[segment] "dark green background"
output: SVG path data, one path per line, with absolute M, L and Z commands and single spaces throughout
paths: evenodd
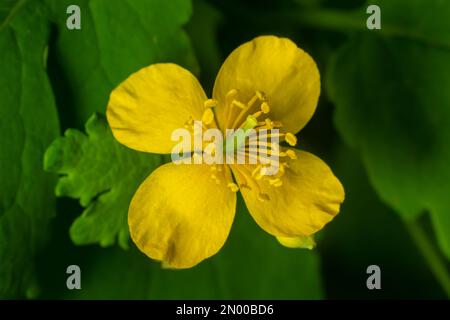
M 450 294 L 449 264 L 450 250 L 450 57 L 450 1 L 426 0 L 381 0 L 369 2 L 381 7 L 382 30 L 367 30 L 366 1 L 352 0 L 218 1 L 190 0 L 0 0 L 0 298 L 129 299 L 225 298 L 234 299 L 342 299 L 353 298 L 376 299 L 447 299 Z M 156 155 L 141 154 L 121 146 L 113 139 L 103 115 L 110 91 L 130 74 L 151 63 L 171 61 L 184 66 L 198 76 L 206 91 L 210 95 L 216 74 L 226 56 L 239 45 L 263 33 L 289 37 L 314 58 L 321 72 L 322 92 L 317 110 L 311 122 L 298 135 L 300 147 L 318 155 L 328 163 L 345 187 L 346 199 L 339 214 L 317 237 L 318 247 L 313 251 L 295 250 L 282 247 L 254 223 L 240 197 L 235 221 L 229 239 L 220 253 L 190 270 L 165 270 L 139 252 L 128 238 L 126 217 L 129 201 L 140 182 L 166 159 Z M 82 272 L 82 289 L 71 291 L 66 288 L 66 267 L 72 264 L 80 265 Z M 81 7 L 81 30 L 69 30 L 65 27 L 69 3 Z M 381 267 L 381 290 L 368 290 L 366 268 L 373 263 Z

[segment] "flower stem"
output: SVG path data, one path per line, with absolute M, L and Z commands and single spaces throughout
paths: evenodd
M 405 221 L 406 227 L 410 234 L 423 256 L 430 269 L 446 294 L 450 299 L 450 276 L 446 265 L 446 261 L 443 261 L 440 254 L 436 249 L 432 242 L 427 236 L 425 232 L 420 225 L 417 219 L 409 222 Z

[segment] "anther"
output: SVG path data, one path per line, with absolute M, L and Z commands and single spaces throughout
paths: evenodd
M 202 116 L 202 122 L 207 125 L 211 124 L 213 122 L 214 118 L 214 114 L 211 108 L 209 108 L 205 110 Z
M 268 118 L 265 119 L 265 124 L 268 130 L 269 128 L 269 130 L 273 129 L 273 122 Z
M 264 101 L 261 105 L 261 111 L 265 114 L 269 113 L 270 112 L 270 108 L 268 104 L 265 102 Z
M 255 90 L 255 95 L 257 96 L 259 100 L 263 101 L 266 100 L 265 94 L 262 92 L 257 90 L 256 92 Z
M 297 155 L 296 155 L 295 151 L 294 151 L 290 149 L 288 149 L 288 151 L 287 149 L 285 153 L 290 159 L 294 160 L 297 159 Z
M 286 133 L 285 138 L 286 142 L 291 146 L 295 146 L 297 144 L 297 140 L 296 136 L 291 133 Z
M 231 89 L 231 91 L 230 89 L 226 95 L 226 100 L 228 101 L 232 101 L 236 96 L 238 92 L 236 89 Z
M 213 99 L 207 99 L 204 103 L 204 107 L 207 108 L 212 108 L 217 106 L 217 100 Z

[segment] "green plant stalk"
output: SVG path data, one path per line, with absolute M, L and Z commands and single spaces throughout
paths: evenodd
M 430 269 L 439 283 L 442 287 L 446 294 L 449 299 L 450 297 L 450 276 L 447 269 L 446 262 L 442 259 L 440 254 L 436 249 L 432 242 L 427 236 L 426 232 L 422 228 L 419 223 L 417 219 L 411 221 L 405 221 L 405 225 L 415 243 L 419 249 Z

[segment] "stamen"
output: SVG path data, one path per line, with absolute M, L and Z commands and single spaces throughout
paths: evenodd
M 207 99 L 204 103 L 204 107 L 207 108 L 211 108 L 216 107 L 218 102 L 216 101 L 218 100 L 212 99 Z
M 247 106 L 241 102 L 237 100 L 233 100 L 232 103 L 234 105 L 241 109 L 245 109 Z
M 245 104 L 239 102 L 239 106 L 242 110 L 241 111 L 235 119 L 231 128 L 236 128 L 242 120 L 242 119 L 250 110 L 256 101 L 258 99 L 262 101 L 266 100 L 265 99 L 264 95 L 262 92 L 256 91 L 253 97 Z
M 270 118 L 266 118 L 264 121 L 258 122 L 258 127 L 254 128 L 257 130 L 260 130 L 265 129 L 270 130 L 274 128 L 279 128 L 283 127 L 282 123 L 278 121 L 271 121 Z
M 297 159 L 297 155 L 296 155 L 295 151 L 294 151 L 290 149 L 288 149 L 285 153 L 289 158 L 293 160 Z
M 232 102 L 235 98 L 237 96 L 238 92 L 236 89 L 232 89 L 228 91 L 226 95 L 226 105 L 228 108 L 225 121 L 225 129 L 228 128 L 232 117 L 233 109 L 231 108 L 232 104 Z
M 265 94 L 262 92 L 257 90 L 256 89 L 255 94 L 259 100 L 264 101 L 266 100 Z
M 231 89 L 231 91 L 230 89 L 226 95 L 226 99 L 228 103 L 231 103 L 236 96 L 238 92 L 236 89 Z
M 239 183 L 231 182 L 227 183 L 227 187 L 234 192 L 245 189 L 252 190 L 260 201 L 270 201 L 269 195 L 263 191 L 262 181 L 267 182 L 266 186 L 279 187 L 283 185 L 283 178 L 289 161 L 297 159 L 296 151 L 290 149 L 280 150 L 279 141 L 285 141 L 291 146 L 297 145 L 297 137 L 291 133 L 282 133 L 278 130 L 272 130 L 284 127 L 281 122 L 272 120 L 267 116 L 271 113 L 271 108 L 263 92 L 255 91 L 254 95 L 244 102 L 237 89 L 231 89 L 226 96 L 226 100 L 228 112 L 226 116 L 225 129 L 243 129 L 237 131 L 226 139 L 236 139 L 241 142 L 236 148 L 236 143 L 231 144 L 232 150 L 225 149 L 226 154 L 233 152 L 233 159 L 235 151 L 240 156 L 252 161 L 253 168 L 239 165 L 233 166 L 233 170 Z M 205 107 L 209 109 L 214 107 L 217 102 L 211 98 L 205 102 Z M 214 121 L 214 114 L 211 109 L 212 116 L 205 111 L 204 120 Z M 215 174 L 219 175 L 219 168 L 214 168 L 212 172 L 214 180 L 218 180 Z M 252 140 L 256 135 L 259 139 Z M 245 139 L 238 139 L 243 135 Z
M 251 173 L 246 167 L 243 167 L 238 165 L 233 167 L 238 175 L 240 175 L 240 179 L 244 180 L 245 182 L 241 185 L 241 189 L 249 187 L 248 188 L 253 191 L 256 192 L 257 196 L 260 201 L 264 201 L 269 200 L 269 196 L 268 195 L 263 193 L 260 186 L 252 179 L 247 179 Z M 246 172 L 245 174 L 242 172 Z
M 286 142 L 291 146 L 295 146 L 297 144 L 297 140 L 296 136 L 291 133 L 286 133 L 285 138 Z
M 213 122 L 214 118 L 214 114 L 211 108 L 209 108 L 205 110 L 202 116 L 202 120 L 203 124 L 208 125 L 209 125 Z
M 276 161 L 268 157 L 272 154 L 268 153 L 262 153 L 262 152 L 258 154 L 258 150 L 247 150 L 243 151 L 238 151 L 238 155 L 242 155 L 248 158 L 248 160 L 255 160 L 254 164 L 263 164 L 261 163 L 268 164 L 276 164 Z M 259 159 L 259 163 L 258 162 Z
M 252 171 L 251 176 L 254 177 L 258 174 L 259 174 L 260 170 L 262 166 L 260 165 L 259 165 Z
M 258 99 L 257 95 L 256 94 L 248 101 L 247 105 L 249 109 L 253 106 L 253 105 Z
M 270 112 L 270 108 L 268 104 L 265 102 L 264 101 L 261 105 L 261 110 L 264 114 L 268 114 Z
M 275 128 L 279 128 L 283 127 L 283 125 L 281 121 L 273 121 L 272 124 Z
M 284 137 L 284 134 L 279 132 L 277 132 L 275 133 L 269 130 L 268 130 L 265 132 L 258 131 L 259 134 L 255 133 L 248 135 L 249 138 L 256 136 L 256 134 L 259 139 L 266 139 L 279 138 Z

